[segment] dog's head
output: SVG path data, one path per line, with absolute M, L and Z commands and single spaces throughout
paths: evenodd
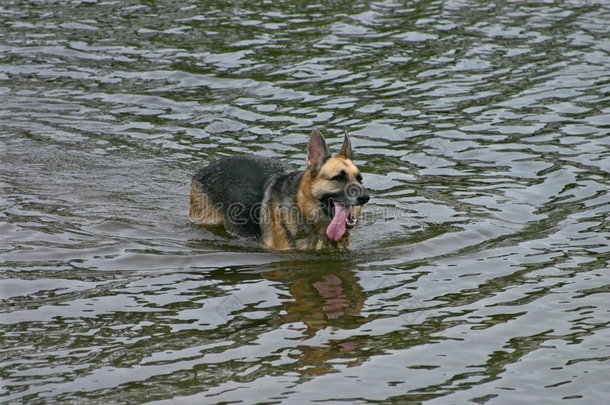
M 345 130 L 345 136 L 340 152 L 334 156 L 330 154 L 324 137 L 319 131 L 314 129 L 309 138 L 307 163 L 311 174 L 310 190 L 311 196 L 317 200 L 323 214 L 330 222 L 326 229 L 326 235 L 330 240 L 337 241 L 344 237 L 348 230 L 355 226 L 363 205 L 369 201 L 370 195 L 363 185 L 361 173 L 352 161 L 352 149 L 349 134 Z

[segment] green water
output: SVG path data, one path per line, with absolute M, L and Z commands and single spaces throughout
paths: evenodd
M 610 81 L 610 8 L 607 1 L 486 2 L 482 1 L 326 1 L 8 1 L 0 1 L 0 402 L 38 404 L 246 404 L 371 403 L 394 404 L 529 403 L 605 404 L 610 393 L 609 263 Z M 274 253 L 261 250 L 253 243 L 189 225 L 186 220 L 190 175 L 207 162 L 228 154 L 255 153 L 304 166 L 307 134 L 319 127 L 334 150 L 340 145 L 343 129 L 349 128 L 364 182 L 372 195 L 347 253 Z

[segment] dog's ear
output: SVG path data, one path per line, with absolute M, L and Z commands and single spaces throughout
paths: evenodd
M 330 153 L 326 144 L 325 138 L 323 136 L 318 130 L 314 129 L 310 135 L 308 146 L 308 151 L 307 162 L 308 166 L 312 167 L 317 168 L 321 167 L 324 162 L 330 157 Z
M 344 136 L 344 140 L 340 151 L 337 156 L 341 156 L 351 160 L 353 155 L 352 146 L 351 147 L 351 142 L 348 131 L 346 130 L 345 129 Z

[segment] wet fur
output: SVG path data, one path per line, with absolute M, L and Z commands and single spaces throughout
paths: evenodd
M 199 170 L 192 178 L 190 206 L 188 218 L 191 222 L 201 225 L 224 225 L 228 232 L 237 236 L 258 238 L 266 248 L 278 250 L 312 250 L 345 248 L 351 244 L 349 228 L 340 240 L 332 241 L 326 237 L 325 232 L 331 221 L 320 199 L 327 195 L 341 195 L 345 185 L 331 179 L 340 171 L 345 171 L 348 182 L 356 182 L 360 171 L 347 156 L 326 157 L 322 164 L 310 164 L 305 171 L 295 171 L 285 164 L 274 159 L 252 155 L 243 155 L 222 158 Z M 361 206 L 352 206 L 352 215 L 356 217 L 360 214 Z

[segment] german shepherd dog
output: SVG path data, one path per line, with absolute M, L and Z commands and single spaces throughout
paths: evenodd
M 350 245 L 350 230 L 355 226 L 363 205 L 370 200 L 369 194 L 362 184 L 362 175 L 352 161 L 352 149 L 349 135 L 346 130 L 341 150 L 337 155 L 331 157 L 324 136 L 315 128 L 311 133 L 308 145 L 307 168 L 303 171 L 295 171 L 285 164 L 274 159 L 252 155 L 233 156 L 221 158 L 197 171 L 192 179 L 188 218 L 191 222 L 201 225 L 224 225 L 228 232 L 236 236 L 258 238 L 265 248 L 277 250 L 304 250 L 341 249 Z

